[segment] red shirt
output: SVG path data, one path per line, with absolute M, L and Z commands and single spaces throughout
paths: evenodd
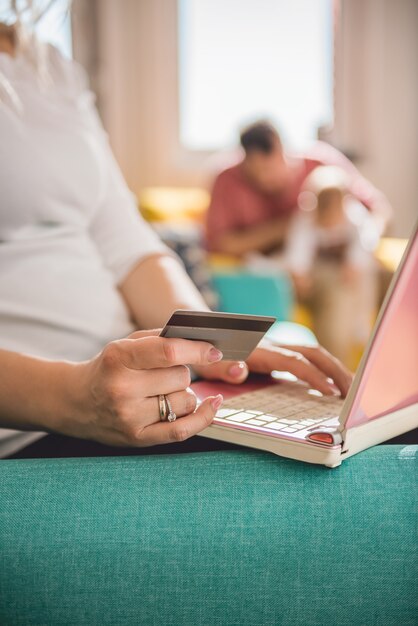
M 297 208 L 298 197 L 307 176 L 319 165 L 332 165 L 340 167 L 349 174 L 350 184 L 349 192 L 372 211 L 383 212 L 388 215 L 390 209 L 384 196 L 365 179 L 345 156 L 330 145 L 323 142 L 317 142 L 309 152 L 292 159 L 296 167 L 285 188 L 278 194 L 266 194 L 255 187 L 245 175 L 241 163 L 225 170 L 219 174 L 214 183 L 211 201 L 207 214 L 206 231 L 207 249 L 215 251 L 218 238 L 230 232 L 246 229 L 263 222 L 272 220 L 281 216 L 290 216 Z

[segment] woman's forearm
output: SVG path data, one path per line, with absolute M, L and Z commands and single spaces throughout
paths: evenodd
M 71 383 L 74 364 L 65 362 L 53 362 L 7 351 L 0 349 L 0 368 L 2 373 L 0 377 L 0 427 L 7 428 L 15 428 L 23 430 L 60 430 L 59 420 L 71 415 L 74 399 L 71 388 Z
M 120 286 L 120 290 L 133 318 L 140 328 L 153 328 L 162 327 L 175 309 L 208 310 L 208 307 L 201 295 L 186 273 L 181 263 L 173 257 L 168 256 L 152 256 L 139 263 L 130 273 Z
M 222 401 L 222 395 L 208 397 L 196 410 L 196 398 L 189 388 L 190 374 L 186 364 L 206 366 L 220 360 L 221 353 L 208 343 L 158 337 L 154 332 L 137 332 L 134 337 L 111 342 L 92 360 L 80 363 L 52 362 L 0 350 L 0 427 L 57 432 L 74 437 L 93 440 L 109 445 L 126 446 L 146 446 L 184 440 L 210 425 Z M 172 422 L 161 417 L 158 399 L 160 395 L 170 398 L 170 406 L 179 419 Z

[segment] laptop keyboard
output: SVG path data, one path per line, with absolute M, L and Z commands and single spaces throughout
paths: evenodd
M 279 384 L 266 387 L 225 400 L 223 406 L 217 411 L 216 422 L 228 425 L 255 427 L 271 432 L 294 433 L 317 425 L 339 415 L 344 401 L 339 397 L 317 396 L 314 392 L 299 384 L 286 383 L 285 385 Z

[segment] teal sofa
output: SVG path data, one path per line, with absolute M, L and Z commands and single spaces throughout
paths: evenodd
M 29 460 L 0 461 L 0 622 L 3 626 L 48 625 L 269 626 L 351 626 L 355 625 L 414 626 L 418 623 L 417 561 L 417 446 L 378 446 L 350 459 L 334 470 L 294 462 L 265 453 L 241 449 L 196 453 L 130 457 Z

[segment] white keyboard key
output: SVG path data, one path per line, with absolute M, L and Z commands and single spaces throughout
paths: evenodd
M 270 429 L 277 430 L 282 430 L 288 427 L 287 425 L 282 423 L 275 422 L 273 423 L 267 423 L 265 427 Z
M 236 423 L 244 422 L 254 417 L 249 413 L 244 412 L 240 412 L 232 415 L 226 418 L 228 422 L 238 422 Z
M 282 432 L 289 433 L 297 432 L 297 429 L 292 428 L 288 427 L 287 428 L 283 428 L 282 431 Z
M 276 416 L 266 415 L 264 414 L 262 418 L 264 421 L 269 422 L 275 422 L 277 421 L 277 417 Z
M 221 408 L 217 411 L 216 416 L 216 417 L 220 418 L 224 418 L 229 416 L 235 413 L 237 413 L 237 409 L 225 408 Z
M 256 419 L 250 419 L 245 422 L 245 424 L 246 424 L 258 426 L 264 425 L 265 423 L 266 422 Z

